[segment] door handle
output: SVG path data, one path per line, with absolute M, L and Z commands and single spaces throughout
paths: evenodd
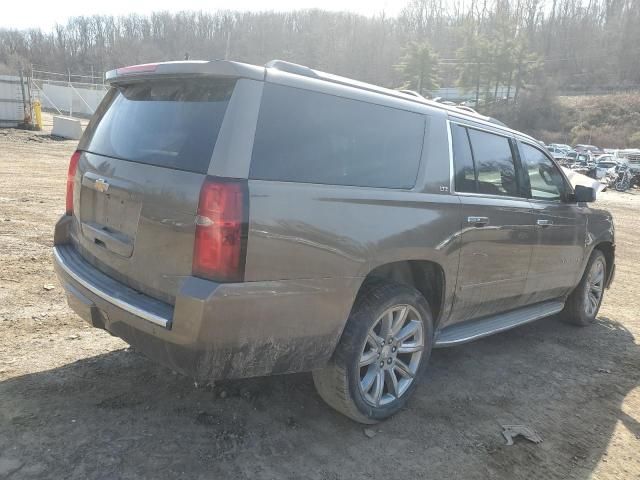
M 553 221 L 546 219 L 538 219 L 536 223 L 537 223 L 538 226 L 540 226 L 544 227 L 553 225 Z
M 477 216 L 469 216 L 467 219 L 467 223 L 472 224 L 475 226 L 483 226 L 488 224 L 489 222 L 489 217 Z

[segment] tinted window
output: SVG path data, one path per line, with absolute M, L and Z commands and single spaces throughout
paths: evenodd
M 561 200 L 564 196 L 565 191 L 564 180 L 559 170 L 547 156 L 541 151 L 527 144 L 522 144 L 523 164 L 528 173 L 531 189 L 531 195 L 533 199 L 548 200 Z
M 418 169 L 424 133 L 424 117 L 419 114 L 314 92 L 266 83 L 262 101 L 254 144 L 250 176 L 255 179 L 345 185 L 396 188 L 410 188 L 414 186 Z
M 460 126 L 452 123 L 452 139 L 454 160 L 455 176 L 455 190 L 458 192 L 468 192 L 472 193 L 477 192 L 476 180 L 472 155 L 466 128 Z
M 97 116 L 88 129 L 90 137 L 87 150 L 93 153 L 142 163 L 203 173 L 207 171 L 221 125 L 235 82 L 231 80 L 169 79 L 124 85 L 112 90 L 99 109 Z
M 471 143 L 472 151 L 476 169 L 478 193 L 511 196 L 519 196 L 519 191 L 514 162 L 510 145 L 509 138 L 469 128 L 467 129 Z

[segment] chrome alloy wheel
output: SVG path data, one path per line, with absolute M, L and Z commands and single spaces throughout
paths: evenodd
M 409 305 L 395 305 L 386 310 L 376 321 L 370 329 L 363 347 L 359 362 L 360 378 L 360 389 L 366 402 L 373 406 L 377 407 L 389 404 L 402 396 L 413 382 L 421 360 L 424 349 L 424 328 L 422 320 L 418 311 Z
M 584 298 L 584 304 L 585 312 L 590 316 L 595 316 L 599 307 L 602 298 L 605 278 L 605 266 L 602 260 L 598 260 L 593 263 L 589 272 L 585 286 L 586 290 Z

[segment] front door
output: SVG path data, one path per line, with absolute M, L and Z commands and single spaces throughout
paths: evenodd
M 587 208 L 568 201 L 569 188 L 557 165 L 538 147 L 527 143 L 519 143 L 520 155 L 524 169 L 527 173 L 530 187 L 532 208 L 537 232 L 537 241 L 534 248 L 528 282 L 526 289 L 531 295 L 530 301 L 534 302 L 557 298 L 566 294 L 577 284 L 582 273 L 582 263 L 585 253 L 586 217 L 583 211 Z
M 452 123 L 451 127 L 454 162 L 454 190 L 462 202 L 463 222 L 460 232 L 460 245 L 461 251 L 458 280 L 452 315 L 450 323 L 458 322 L 510 310 L 523 305 L 528 272 L 537 233 L 532 215 L 532 206 L 526 197 L 519 163 L 514 155 L 515 145 L 512 139 L 507 136 Z

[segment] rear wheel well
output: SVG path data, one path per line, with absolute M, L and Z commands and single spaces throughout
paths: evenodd
M 441 266 L 435 262 L 419 260 L 410 260 L 389 263 L 377 267 L 368 274 L 363 284 L 374 281 L 379 280 L 391 281 L 412 287 L 419 291 L 425 298 L 429 304 L 436 326 L 442 310 L 445 281 L 444 271 Z

